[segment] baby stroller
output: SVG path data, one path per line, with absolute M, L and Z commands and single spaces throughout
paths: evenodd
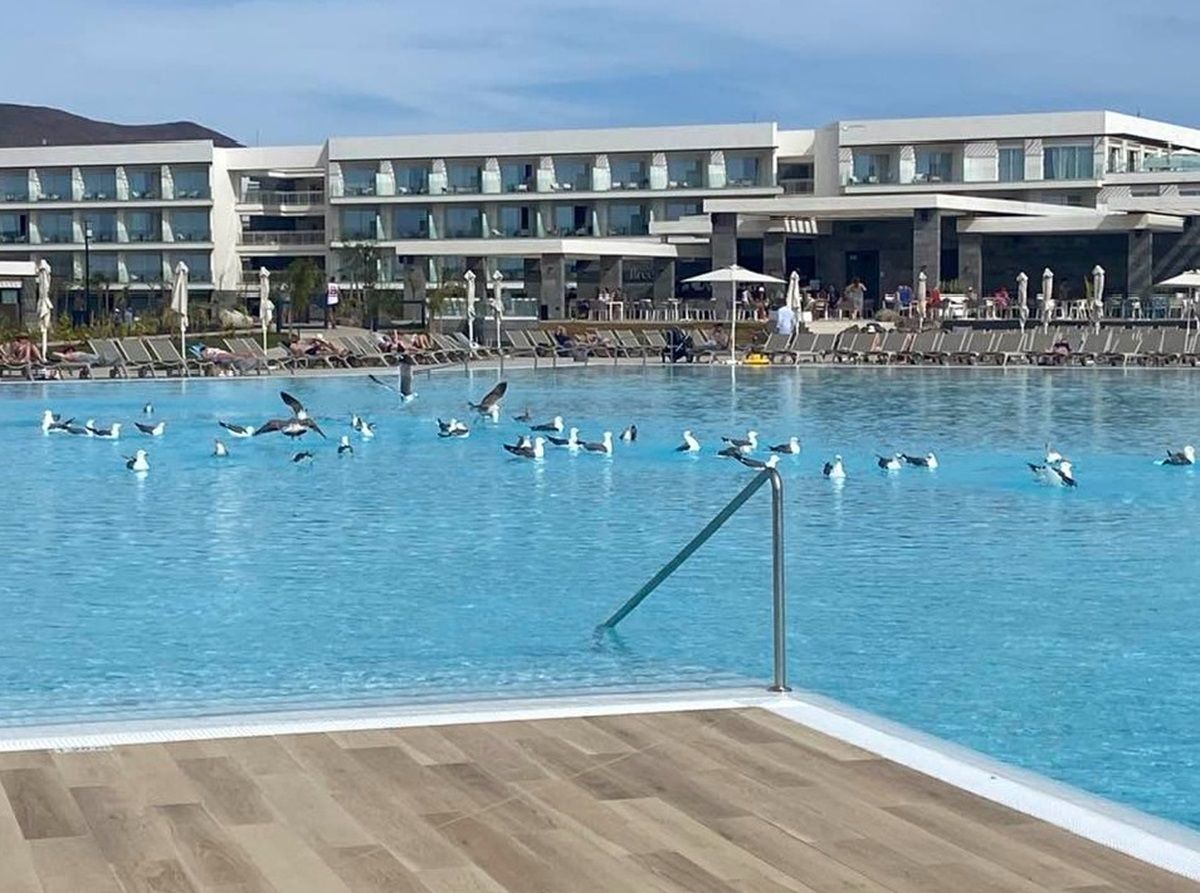
M 690 363 L 694 361 L 694 343 L 692 337 L 676 326 L 668 330 L 665 337 L 666 345 L 662 350 L 662 361 L 675 363 L 683 360 Z

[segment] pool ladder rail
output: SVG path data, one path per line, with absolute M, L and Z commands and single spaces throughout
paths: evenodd
M 786 652 L 786 600 L 784 558 L 784 525 L 782 479 L 776 469 L 768 468 L 763 470 L 748 484 L 691 540 L 646 583 L 597 628 L 598 633 L 611 631 L 682 565 L 746 503 L 765 484 L 770 483 L 772 491 L 773 632 L 773 679 L 768 691 L 785 692 L 792 690 L 787 686 Z

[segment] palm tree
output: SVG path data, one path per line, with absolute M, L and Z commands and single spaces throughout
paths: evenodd
M 377 244 L 371 241 L 351 242 L 339 250 L 339 259 L 341 268 L 350 274 L 352 292 L 355 282 L 359 283 L 359 302 L 362 313 L 362 322 L 364 327 L 369 327 L 373 330 L 378 327 L 380 303 L 377 285 L 383 253 Z
M 309 316 L 309 309 L 312 298 L 319 288 L 323 278 L 320 269 L 311 258 L 297 258 L 291 262 L 285 270 L 284 277 L 287 291 L 290 298 L 290 317 L 287 322 L 293 324 L 302 313 L 307 323 Z

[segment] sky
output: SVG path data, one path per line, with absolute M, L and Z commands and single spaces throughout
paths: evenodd
M 838 119 L 1108 108 L 1200 127 L 1200 79 L 1194 75 L 1194 42 L 1200 21 L 1200 2 L 1185 0 L 1117 4 L 1098 0 L 519 0 L 39 0 L 5 22 L 6 71 L 5 101 L 57 107 L 121 124 L 193 119 L 251 145 L 314 143 L 338 136 L 778 120 L 783 127 L 813 127 Z

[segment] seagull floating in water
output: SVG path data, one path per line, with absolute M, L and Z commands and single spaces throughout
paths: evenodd
M 244 426 L 221 420 L 218 423 L 221 427 L 229 431 L 232 436 L 236 438 L 250 438 L 255 432 L 254 426 Z
M 372 373 L 368 375 L 369 380 L 374 384 L 398 395 L 405 402 L 409 402 L 414 399 L 416 395 L 413 391 L 412 384 L 412 364 L 403 362 L 399 365 L 398 379 L 399 385 L 392 385 Z
M 134 472 L 148 472 L 150 468 L 146 451 L 138 448 L 133 456 L 125 457 L 125 464 L 127 469 Z
M 722 441 L 739 450 L 743 453 L 749 453 L 755 451 L 758 445 L 758 436 L 756 431 L 750 430 L 747 433 L 745 438 L 722 437 Z
M 154 407 L 152 403 L 147 402 L 142 409 L 143 414 L 148 415 L 152 415 L 154 412 Z
M 469 408 L 473 409 L 483 415 L 491 415 L 494 420 L 498 420 L 498 415 L 502 400 L 507 390 L 507 381 L 500 381 L 477 403 L 468 403 Z
M 529 442 L 527 438 L 523 441 L 519 439 L 517 444 L 503 444 L 504 449 L 512 455 L 522 458 L 534 460 L 539 460 L 543 458 L 544 454 L 544 439 L 539 436 Z
M 1064 457 L 1060 452 L 1055 449 L 1054 450 L 1048 442 L 1045 444 L 1044 459 L 1044 464 L 1050 465 L 1054 465 L 1063 461 Z
M 55 432 L 61 432 L 65 433 L 74 421 L 73 418 L 63 420 L 62 416 L 54 413 L 47 408 L 43 413 L 41 424 L 41 428 L 44 434 Z
M 564 427 L 564 422 L 562 416 L 556 415 L 551 421 L 544 423 L 530 426 L 530 430 L 536 432 L 554 432 L 559 433 L 563 431 Z
M 300 464 L 310 462 L 314 457 L 314 453 L 307 451 L 295 452 L 291 458 L 292 464 Z
M 139 422 L 135 422 L 135 427 L 143 434 L 148 436 L 157 437 L 162 436 L 165 431 L 165 421 L 161 421 L 151 425 Z
M 352 414 L 351 424 L 353 429 L 359 433 L 363 438 L 370 438 L 374 436 L 376 425 L 362 418 L 356 414 Z
M 214 446 L 212 456 L 219 458 L 223 458 L 228 456 L 229 454 L 227 447 L 220 439 L 214 439 Z
M 531 422 L 533 417 L 530 409 L 527 405 L 523 411 L 523 412 L 513 417 L 513 421 L 521 423 L 527 423 Z
M 903 454 L 898 453 L 891 456 L 877 456 L 877 464 L 880 469 L 889 472 L 893 472 L 900 471 L 904 462 L 904 458 Z
M 637 441 L 638 431 L 636 424 L 631 424 L 621 432 L 619 439 L 624 442 L 633 442 Z
M 802 451 L 798 437 L 792 435 L 787 442 L 770 446 L 769 449 L 772 453 L 796 455 Z
M 677 452 L 699 452 L 701 448 L 699 441 L 694 436 L 690 429 L 684 431 L 682 435 L 682 443 L 674 450 Z
M 353 455 L 354 450 L 347 435 L 342 435 L 338 443 L 337 451 L 339 456 L 346 455 Z
M 567 448 L 571 450 L 576 450 L 582 445 L 579 440 L 577 427 L 571 427 L 568 432 L 568 437 L 559 437 L 552 435 L 547 436 L 548 442 L 555 446 Z
M 1186 445 L 1180 451 L 1168 451 L 1166 458 L 1159 461 L 1160 465 L 1183 466 L 1190 466 L 1195 464 L 1196 454 L 1194 446 L 1190 445 Z
M 822 470 L 822 474 L 827 478 L 834 479 L 845 479 L 846 473 L 841 455 L 835 455 L 833 459 L 825 463 Z
M 582 447 L 586 452 L 601 454 L 611 456 L 613 453 L 612 431 L 605 431 L 600 442 L 583 442 Z
M 723 458 L 736 458 L 740 457 L 746 453 L 742 448 L 731 444 L 728 444 L 717 451 L 717 456 Z
M 85 426 L 79 426 L 72 423 L 66 423 L 63 429 L 66 433 L 75 436 L 93 437 L 94 435 L 90 429 Z
M 1070 461 L 1062 458 L 1057 464 L 1039 463 L 1027 463 L 1037 480 L 1042 483 L 1047 485 L 1073 488 L 1077 486 L 1077 482 L 1073 474 L 1073 469 Z
M 470 432 L 470 427 L 456 418 L 452 418 L 448 421 L 438 420 L 439 428 L 438 436 L 444 438 L 464 438 L 469 436 Z
M 735 458 L 742 464 L 748 467 L 760 470 L 773 469 L 777 466 L 779 459 L 778 454 L 772 454 L 766 460 L 762 460 L 738 454 Z
M 121 424 L 120 422 L 112 423 L 108 428 L 100 428 L 96 427 L 93 419 L 88 419 L 85 423 L 85 427 L 90 431 L 92 435 L 98 438 L 114 440 L 120 438 Z
M 922 456 L 916 456 L 900 453 L 899 457 L 910 466 L 921 467 L 933 470 L 938 468 L 939 464 L 936 456 L 933 452 L 929 452 Z

